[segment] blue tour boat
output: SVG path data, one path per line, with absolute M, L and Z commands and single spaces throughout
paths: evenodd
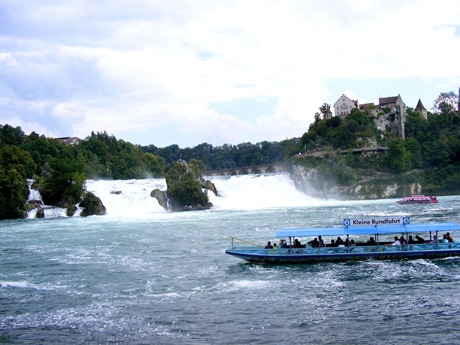
M 274 236 L 286 244 L 269 248 L 231 236 L 232 242 L 231 247 L 226 250 L 227 254 L 231 255 L 250 262 L 282 264 L 298 264 L 322 262 L 339 262 L 370 259 L 381 260 L 403 259 L 440 258 L 460 256 L 460 238 L 457 242 L 451 232 L 460 230 L 460 225 L 454 222 L 411 224 L 409 217 L 371 217 L 373 218 L 345 219 L 342 226 L 322 228 L 293 228 L 279 229 Z M 337 245 L 336 241 L 330 241 L 335 237 L 340 238 L 345 243 Z M 244 242 L 240 246 L 239 242 Z

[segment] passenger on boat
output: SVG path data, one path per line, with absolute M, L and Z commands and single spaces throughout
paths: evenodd
M 279 248 L 286 248 L 287 246 L 286 241 L 284 239 L 280 239 L 279 242 Z
M 404 236 L 401 236 L 399 240 L 401 245 L 407 245 L 407 241 L 405 240 Z
M 315 239 L 307 243 L 310 244 L 311 247 L 319 247 L 319 242 L 317 238 L 315 238 Z
M 413 244 L 417 243 L 413 238 L 413 236 L 411 235 L 409 235 L 408 242 L 408 244 Z
M 295 239 L 294 242 L 294 248 L 301 248 L 302 246 L 299 240 L 297 239 Z
M 421 237 L 418 235 L 416 235 L 417 243 L 422 244 L 426 243 L 425 242 L 425 240 Z
M 265 249 L 273 249 L 273 246 L 272 246 L 270 241 L 268 241 L 266 247 L 265 245 Z
M 356 246 L 356 244 L 354 240 L 352 239 L 350 242 L 350 246 Z
M 335 243 L 334 239 L 331 239 L 331 244 L 330 242 L 329 247 L 335 247 L 336 246 Z
M 446 240 L 447 238 L 448 242 L 454 242 L 454 240 L 450 234 L 449 231 L 446 235 Z
M 273 245 L 273 249 L 278 249 L 276 242 L 274 242 Z
M 390 244 L 393 246 L 401 245 L 401 243 L 397 236 L 395 236 L 394 241 L 395 239 L 394 243 Z
M 341 237 L 338 237 L 335 243 L 337 246 L 342 245 L 344 244 L 343 239 L 342 241 Z
M 323 241 L 321 236 L 318 236 L 318 240 L 319 244 L 320 247 L 324 247 L 325 246 L 324 241 Z
M 374 239 L 374 237 L 370 237 L 370 238 L 367 242 L 367 244 L 371 245 L 375 245 L 376 243 Z

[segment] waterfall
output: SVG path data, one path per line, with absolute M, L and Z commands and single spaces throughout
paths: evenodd
M 215 184 L 219 196 L 209 193 L 209 199 L 213 206 L 212 210 L 216 211 L 225 210 L 247 210 L 282 207 L 299 207 L 317 205 L 326 201 L 313 198 L 297 190 L 288 174 L 274 174 L 270 175 L 244 175 L 228 177 L 205 177 Z M 140 217 L 167 212 L 164 208 L 160 206 L 157 200 L 149 195 L 155 189 L 166 191 L 166 184 L 165 179 L 143 179 L 141 180 L 87 180 L 86 189 L 99 197 L 106 208 L 107 216 L 128 218 L 133 217 Z M 65 216 L 65 209 L 51 208 L 44 206 L 45 218 Z M 41 200 L 38 192 L 31 190 L 32 200 Z M 36 211 L 30 211 L 29 217 L 35 217 Z M 78 211 L 75 216 L 79 215 Z
M 215 185 L 220 196 L 216 196 L 211 193 L 209 194 L 210 200 L 213 204 L 215 209 L 219 210 L 232 209 L 258 209 L 280 207 L 299 207 L 316 204 L 318 200 L 307 195 L 297 190 L 292 180 L 288 174 L 272 174 L 268 175 L 243 175 L 228 177 L 214 177 L 210 178 Z
M 27 218 L 37 218 L 37 214 L 39 210 L 43 213 L 43 218 L 48 218 L 67 217 L 65 208 L 56 207 L 52 206 L 48 206 L 43 203 L 42 197 L 39 191 L 33 188 L 33 180 L 28 180 L 29 192 L 27 201 L 30 207 L 32 207 L 27 213 Z

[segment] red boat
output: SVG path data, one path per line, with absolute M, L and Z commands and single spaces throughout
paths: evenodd
M 405 197 L 404 198 L 397 201 L 396 202 L 400 204 L 427 204 L 438 203 L 436 196 L 415 195 L 414 195 L 413 196 Z

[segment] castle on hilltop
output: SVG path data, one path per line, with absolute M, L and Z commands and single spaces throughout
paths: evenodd
M 403 140 L 405 139 L 404 128 L 404 123 L 407 112 L 406 104 L 403 101 L 400 95 L 396 96 L 379 98 L 378 106 L 373 103 L 369 103 L 359 104 L 358 100 L 353 100 L 343 94 L 342 94 L 333 106 L 335 115 L 344 118 L 355 108 L 363 111 L 367 110 L 374 115 L 378 115 L 381 111 L 384 115 L 379 116 L 376 122 L 377 127 L 383 130 L 388 125 L 396 131 L 399 137 Z M 420 113 L 426 121 L 427 119 L 427 111 L 420 99 L 419 100 L 414 110 Z M 332 118 L 332 112 L 329 112 L 326 118 Z M 392 117 L 394 117 L 394 121 L 388 120 Z

